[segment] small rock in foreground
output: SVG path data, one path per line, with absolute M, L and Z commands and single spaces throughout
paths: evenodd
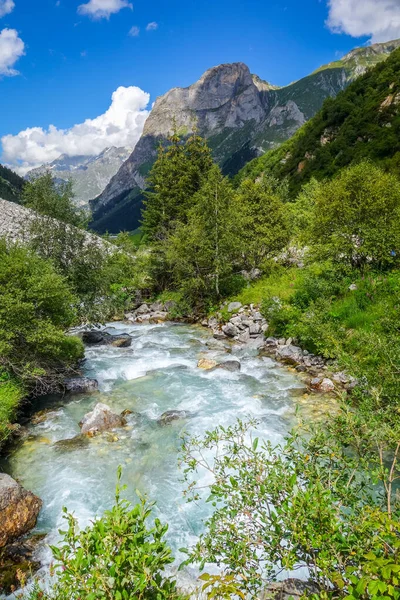
M 98 390 L 98 383 L 96 379 L 92 379 L 83 377 L 78 377 L 76 378 L 69 378 L 64 381 L 64 385 L 67 392 L 75 394 L 81 394 L 92 393 Z
M 197 365 L 199 369 L 208 370 L 212 369 L 216 367 L 218 363 L 214 360 L 210 359 L 206 359 L 204 358 L 199 360 Z

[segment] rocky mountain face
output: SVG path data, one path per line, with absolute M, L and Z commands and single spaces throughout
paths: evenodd
M 132 152 L 132 148 L 123 148 L 112 147 L 104 150 L 100 155 L 86 156 L 68 156 L 64 154 L 52 162 L 30 171 L 26 177 L 30 179 L 38 177 L 48 171 L 52 173 L 56 180 L 65 181 L 72 180 L 77 205 L 83 207 L 88 207 L 89 200 L 97 195 L 101 194 L 111 179 L 116 173 Z
M 142 202 L 142 191 L 145 187 L 146 177 L 155 159 L 159 142 L 165 140 L 170 132 L 174 121 L 182 135 L 188 135 L 195 125 L 200 133 L 207 138 L 215 159 L 226 174 L 235 174 L 249 161 L 287 140 L 320 109 L 326 97 L 334 97 L 352 81 L 372 66 L 383 60 L 400 45 L 399 41 L 354 50 L 340 60 L 325 66 L 308 76 L 283 88 L 278 88 L 252 74 L 244 63 L 225 64 L 209 69 L 197 82 L 187 88 L 174 88 L 157 100 L 146 122 L 142 136 L 134 150 L 101 194 L 91 202 L 94 217 L 92 226 L 100 232 L 108 231 L 113 232 L 123 229 L 134 229 L 139 225 Z

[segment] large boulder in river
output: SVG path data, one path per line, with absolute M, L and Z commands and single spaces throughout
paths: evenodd
M 69 378 L 64 381 L 64 384 L 66 391 L 72 394 L 83 394 L 92 393 L 98 390 L 98 380 L 84 377 L 77 377 L 75 378 Z
M 201 369 L 206 370 L 210 370 L 216 367 L 218 363 L 214 360 L 213 359 L 201 358 L 198 362 L 197 366 Z
M 237 360 L 228 360 L 218 365 L 217 369 L 222 369 L 231 372 L 235 372 L 240 371 L 241 367 L 241 363 Z
M 42 505 L 42 501 L 32 493 L 26 490 L 8 475 L 4 473 L 0 473 L 0 548 L 1 548 L 28 532 L 36 525 L 37 518 Z
M 132 339 L 130 335 L 126 333 L 117 334 L 113 335 L 105 331 L 93 330 L 82 332 L 81 336 L 84 343 L 88 345 L 111 345 L 117 347 L 130 347 L 132 343 Z
M 102 403 L 97 403 L 93 411 L 85 415 L 80 423 L 82 433 L 91 436 L 95 435 L 104 431 L 108 431 L 125 425 L 126 421 L 124 417 L 112 412 L 109 406 Z

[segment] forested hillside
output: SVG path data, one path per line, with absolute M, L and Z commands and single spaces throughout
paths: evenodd
M 321 110 L 290 140 L 278 148 L 249 163 L 238 175 L 239 180 L 249 177 L 255 178 L 265 171 L 269 172 L 278 178 L 288 178 L 292 196 L 296 195 L 302 185 L 314 177 L 320 179 L 333 176 L 342 168 L 363 159 L 369 158 L 386 170 L 398 173 L 400 168 L 400 50 L 395 50 L 389 58 L 355 81 L 335 98 L 326 100 Z
M 0 164 L 0 198 L 16 202 L 19 202 L 22 190 L 24 183 L 24 179 L 6 167 Z

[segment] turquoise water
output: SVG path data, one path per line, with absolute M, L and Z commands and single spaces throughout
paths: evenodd
M 204 357 L 227 361 L 229 354 L 220 350 L 212 350 L 205 345 L 211 341 L 209 332 L 199 327 L 173 324 L 153 325 L 128 325 L 120 323 L 111 325 L 115 332 L 129 332 L 133 338 L 132 348 L 123 349 L 104 347 L 88 348 L 86 354 L 85 375 L 98 379 L 100 390 L 97 394 L 43 400 L 37 407 L 50 409 L 43 421 L 29 426 L 29 435 L 12 454 L 3 466 L 14 477 L 43 499 L 43 506 L 36 530 L 48 532 L 47 543 L 57 541 L 57 529 L 62 525 L 62 506 L 72 510 L 83 525 L 110 506 L 113 500 L 118 464 L 123 466 L 123 482 L 128 485 L 127 496 L 134 501 L 136 489 L 157 502 L 156 515 L 169 524 L 169 540 L 175 550 L 192 545 L 201 531 L 203 519 L 207 516 L 208 507 L 185 503 L 182 494 L 181 474 L 177 466 L 181 436 L 184 431 L 198 435 L 217 426 L 233 424 L 237 418 L 256 417 L 260 423 L 258 431 L 260 436 L 279 442 L 292 425 L 294 399 L 304 387 L 296 375 L 268 358 L 255 355 L 255 351 L 232 349 L 241 362 L 241 371 L 233 373 L 222 370 L 208 372 L 197 368 L 198 359 Z M 115 413 L 130 409 L 127 426 L 112 436 L 106 434 L 89 440 L 80 447 L 61 448 L 54 443 L 79 435 L 79 420 L 100 401 L 110 406 Z M 190 417 L 162 427 L 157 420 L 164 412 L 174 409 L 190 412 Z M 49 551 L 42 548 L 42 560 L 49 560 Z

